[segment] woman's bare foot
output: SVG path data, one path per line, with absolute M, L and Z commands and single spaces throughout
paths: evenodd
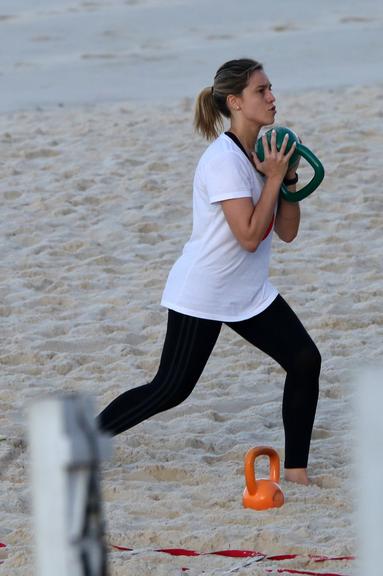
M 284 477 L 286 481 L 294 482 L 300 484 L 307 485 L 311 484 L 307 474 L 307 469 L 303 468 L 290 468 L 284 470 Z

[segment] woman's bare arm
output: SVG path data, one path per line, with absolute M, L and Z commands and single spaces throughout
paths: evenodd
M 281 184 L 288 168 L 288 162 L 295 150 L 295 142 L 289 152 L 285 154 L 288 139 L 285 138 L 279 152 L 276 146 L 276 135 L 273 131 L 269 147 L 266 137 L 262 137 L 265 157 L 262 163 L 254 152 L 253 159 L 256 167 L 266 177 L 259 201 L 255 206 L 250 198 L 231 199 L 222 202 L 223 210 L 228 223 L 234 235 L 246 250 L 254 252 L 262 240 L 272 220 Z

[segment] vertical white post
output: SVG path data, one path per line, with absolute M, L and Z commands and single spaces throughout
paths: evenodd
M 357 508 L 357 518 L 359 542 L 359 574 L 367 576 L 382 576 L 382 563 L 381 558 L 383 546 L 383 367 L 364 371 L 359 377 L 357 381 L 356 399 L 357 427 L 357 451 L 356 466 L 359 479 L 355 493 Z
M 98 474 L 98 463 L 110 450 L 110 441 L 98 432 L 90 399 L 78 396 L 70 396 L 58 399 L 45 399 L 34 404 L 30 410 L 30 440 L 32 489 L 36 539 L 36 550 L 37 576 L 107 576 L 105 547 L 103 541 L 103 526 Z

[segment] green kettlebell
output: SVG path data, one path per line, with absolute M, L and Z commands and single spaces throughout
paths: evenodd
M 301 143 L 298 136 L 292 130 L 285 127 L 275 127 L 276 135 L 276 145 L 278 150 L 280 149 L 285 135 L 288 134 L 288 142 L 286 148 L 287 153 L 295 141 L 296 143 L 296 149 L 289 161 L 289 167 L 293 166 L 297 161 L 300 155 L 311 165 L 314 170 L 313 178 L 302 188 L 295 192 L 288 191 L 287 186 L 282 184 L 280 192 L 283 198 L 290 202 L 296 202 L 308 197 L 320 184 L 324 177 L 324 168 L 322 164 L 312 151 Z M 264 152 L 262 140 L 263 139 L 259 138 L 256 145 L 256 153 L 261 163 L 264 159 Z M 271 142 L 272 129 L 265 133 L 269 146 Z

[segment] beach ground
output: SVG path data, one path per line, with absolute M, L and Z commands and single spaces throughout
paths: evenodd
M 282 568 L 270 560 L 241 568 L 244 560 L 214 556 L 179 558 L 149 551 L 159 548 L 180 547 L 205 552 L 229 548 L 257 550 L 266 554 L 299 553 L 301 557 L 283 563 L 283 568 L 351 573 L 353 561 L 315 563 L 308 555 L 347 556 L 357 553 L 357 530 L 353 502 L 353 382 L 357 368 L 377 362 L 382 355 L 381 293 L 382 289 L 381 251 L 382 205 L 379 184 L 383 177 L 382 91 L 379 85 L 310 92 L 280 98 L 278 122 L 297 131 L 323 162 L 327 173 L 321 188 L 303 202 L 300 236 L 289 246 L 275 239 L 270 278 L 301 318 L 323 355 L 319 402 L 309 465 L 313 483 L 308 488 L 280 482 L 286 498 L 284 507 L 259 513 L 242 508 L 243 458 L 249 448 L 263 443 L 275 447 L 283 460 L 283 432 L 281 416 L 283 372 L 276 364 L 225 328 L 196 390 L 182 406 L 153 418 L 115 439 L 114 458 L 103 466 L 102 477 L 108 544 L 147 550 L 136 556 L 110 549 L 110 576 L 171 575 L 189 567 L 188 574 L 227 574 L 238 567 L 238 574 L 266 574 L 265 570 Z M 123 390 L 149 381 L 156 372 L 166 324 L 166 311 L 158 305 L 168 271 L 191 231 L 191 191 L 194 166 L 206 144 L 192 132 L 193 100 L 185 98 L 175 106 L 149 106 L 124 103 L 6 113 L 0 115 L 0 140 L 3 250 L 0 289 L 2 387 L 0 394 L 1 514 L 0 541 L 8 545 L 0 554 L 9 556 L 0 567 L 0 573 L 10 576 L 30 575 L 34 548 L 30 508 L 26 416 L 27 405 L 36 398 L 74 391 L 92 395 L 99 410 Z M 309 170 L 302 166 L 302 179 L 310 177 Z M 260 462 L 259 475 L 267 473 L 264 462 Z

